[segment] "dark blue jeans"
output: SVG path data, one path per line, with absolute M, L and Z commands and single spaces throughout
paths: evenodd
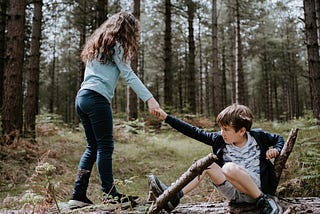
M 100 178 L 102 190 L 105 193 L 115 196 L 117 192 L 114 182 L 112 170 L 112 156 L 114 148 L 113 133 L 113 123 L 112 112 L 109 101 L 97 92 L 90 90 L 82 90 L 78 92 L 75 103 L 76 112 L 78 113 L 84 129 L 86 138 L 86 149 L 80 160 L 78 168 L 78 173 L 73 192 L 74 195 L 86 196 L 86 192 L 88 187 L 90 175 L 94 164 L 96 162 L 98 171 Z

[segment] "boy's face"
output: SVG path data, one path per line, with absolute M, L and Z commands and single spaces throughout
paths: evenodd
M 236 132 L 234 128 L 232 126 L 228 126 L 228 125 L 226 126 L 221 126 L 221 134 L 224 140 L 227 144 L 238 144 L 243 142 L 246 137 L 245 132 L 246 134 L 246 132 L 245 128 L 242 128 Z

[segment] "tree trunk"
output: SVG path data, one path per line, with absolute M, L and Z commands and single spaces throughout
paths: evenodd
M 319 52 L 319 56 L 320 54 L 320 1 L 315 1 L 316 17 L 317 21 L 316 19 L 317 27 L 317 34 L 318 38 Z
M 273 83 L 272 88 L 274 96 L 273 97 L 275 105 L 275 117 L 278 121 L 279 119 L 279 106 L 278 91 L 278 78 L 277 76 L 273 76 L 273 81 L 272 79 Z M 272 66 L 274 71 L 275 68 L 274 63 L 274 61 Z
M 266 45 L 264 43 L 263 47 L 262 56 L 260 60 L 261 60 L 262 69 L 264 85 L 264 94 L 263 98 L 264 102 L 265 118 L 270 121 L 273 119 L 272 104 L 271 82 L 270 77 L 271 79 L 270 71 L 271 69 L 269 68 L 270 64 L 268 57 L 268 54 L 266 49 Z
M 178 106 L 177 104 L 180 113 L 183 108 L 183 104 L 184 100 L 183 98 L 184 96 L 183 97 L 183 92 L 185 88 L 184 86 L 184 82 L 185 82 L 183 78 L 186 75 L 182 75 L 186 72 L 183 72 L 183 66 L 181 66 L 182 64 L 181 60 L 182 61 L 183 60 L 177 59 L 179 64 L 178 69 L 178 84 L 179 82 L 178 87 Z
M 49 74 L 50 84 L 49 95 L 50 93 L 49 102 L 49 113 L 54 113 L 55 106 L 56 88 L 56 81 L 55 77 L 56 61 L 56 26 L 55 27 L 54 38 L 53 49 L 52 56 L 53 54 L 52 65 L 50 69 L 49 67 Z
M 134 120 L 138 118 L 138 106 L 137 108 L 138 101 L 137 96 L 133 90 L 128 86 L 127 89 L 127 120 Z M 135 18 L 139 20 L 140 18 L 140 0 L 134 0 L 134 4 L 133 8 L 134 8 L 133 14 L 135 17 Z M 138 73 L 138 51 L 140 50 L 137 50 L 131 61 L 131 66 L 135 73 Z
M 316 23 L 315 0 L 304 0 L 305 25 L 306 40 L 307 48 L 308 60 L 309 78 L 309 82 L 311 90 L 312 104 L 313 114 L 315 118 L 320 119 L 320 65 L 319 50 L 318 37 Z
M 164 46 L 164 102 L 165 106 L 173 106 L 173 81 L 172 62 L 172 45 L 171 40 L 172 40 L 171 19 L 171 1 L 169 0 L 165 0 L 165 25 Z
M 22 130 L 22 104 L 23 100 L 22 85 L 23 73 L 24 51 L 24 38 L 25 16 L 25 8 L 26 4 L 25 0 L 9 0 L 9 8 L 7 28 L 6 62 L 4 72 L 4 82 L 2 114 L 2 123 L 3 133 L 5 138 L 4 143 L 8 144 L 12 143 L 14 139 L 18 137 Z
M 98 26 L 97 27 L 101 25 L 107 18 L 108 12 L 108 0 L 98 0 L 97 5 L 98 20 L 97 21 Z
M 281 116 L 282 114 L 281 119 L 287 121 L 288 119 L 289 106 L 288 105 L 288 92 L 289 76 L 287 70 L 289 67 L 289 63 L 287 58 L 288 52 L 287 54 L 287 49 L 285 45 L 285 43 L 283 43 L 281 47 L 282 47 L 281 54 L 282 63 L 281 68 L 281 78 L 282 80 L 280 84 L 281 84 L 282 93 L 281 100 L 282 100 L 281 105 L 281 111 L 282 109 Z
M 42 19 L 42 8 L 43 4 L 42 0 L 34 1 L 34 16 L 32 26 L 32 33 L 31 46 L 29 66 L 29 71 L 27 87 L 27 94 L 25 99 L 24 128 L 24 137 L 31 137 L 32 140 L 35 140 L 35 134 L 36 116 L 38 113 L 39 87 L 40 59 L 41 33 Z
M 79 45 L 78 49 L 79 51 L 79 62 L 78 66 L 77 85 L 77 90 L 80 89 L 82 83 L 84 79 L 85 64 L 80 58 L 81 53 L 86 41 L 86 32 L 87 34 L 86 26 L 88 21 L 87 18 L 87 3 L 85 0 L 83 3 L 83 6 L 79 5 L 78 7 L 80 7 L 80 11 L 83 11 L 83 13 L 80 13 L 79 16 L 81 20 L 78 25 L 78 30 L 80 34 Z M 77 124 L 81 121 L 80 120 L 77 114 L 75 114 L 74 119 L 74 123 Z
M 234 15 L 234 11 L 233 7 L 229 6 L 228 7 L 228 27 L 229 25 L 228 33 L 229 47 L 228 45 L 229 51 L 229 74 L 231 86 L 231 102 L 234 103 L 236 102 L 236 80 L 235 76 L 236 72 L 235 63 L 235 39 L 236 35 L 235 28 L 233 25 L 234 21 L 235 23 Z
M 227 75 L 226 58 L 226 46 L 224 43 L 222 47 L 221 46 L 222 52 L 222 59 L 221 80 L 221 107 L 227 106 L 227 87 Z M 224 38 L 225 38 L 225 36 L 224 29 L 221 29 L 221 37 Z
M 211 96 L 210 95 L 210 86 L 209 71 L 208 66 L 209 68 L 209 59 L 204 59 L 206 60 L 205 63 L 205 98 L 204 100 L 208 101 Z M 210 107 L 210 102 L 208 106 L 206 103 L 205 107 L 206 105 L 205 111 L 208 116 L 212 115 L 213 113 L 212 114 L 212 109 Z
M 0 44 L 0 53 L 5 53 L 6 39 L 5 40 L 6 36 L 5 31 L 6 27 L 7 9 L 7 0 L 0 0 L 0 41 L 2 41 Z M 5 55 L 3 54 L 1 54 L 0 59 L 0 109 L 2 108 L 3 92 L 3 84 L 4 78 L 3 80 L 4 75 L 4 71 Z
M 195 13 L 195 3 L 191 0 L 187 0 L 187 5 L 188 9 L 187 13 L 188 21 L 188 46 L 189 50 L 188 59 L 188 74 L 187 85 L 188 83 L 187 91 L 188 103 L 190 108 L 190 112 L 195 114 L 196 112 L 196 88 L 195 67 L 195 48 L 194 33 L 194 29 L 193 24 Z
M 144 71 L 145 67 L 144 63 L 145 57 L 144 48 L 144 44 L 140 44 L 139 59 L 140 64 L 139 77 L 140 78 L 143 83 L 144 81 Z M 145 110 L 145 104 L 140 98 L 139 103 L 139 110 L 140 112 L 144 112 Z
M 203 91 L 204 86 L 203 75 L 203 65 L 202 48 L 201 31 L 202 33 L 201 24 L 201 16 L 199 13 L 198 17 L 199 21 L 198 30 L 199 54 L 199 89 L 198 98 L 199 96 L 198 105 L 198 109 L 200 114 L 203 114 L 204 110 L 203 109 L 204 104 Z
M 213 68 L 213 108 L 214 116 L 217 116 L 222 109 L 221 98 L 221 91 L 220 87 L 221 83 L 219 74 L 218 57 L 218 39 L 217 34 L 218 30 L 217 23 L 217 2 L 216 0 L 212 0 L 212 46 L 213 54 L 212 58 Z
M 236 102 L 242 104 L 246 104 L 245 82 L 243 67 L 242 58 L 242 46 L 241 31 L 240 18 L 241 20 L 240 13 L 240 5 L 239 0 L 236 0 L 236 48 L 236 96 Z

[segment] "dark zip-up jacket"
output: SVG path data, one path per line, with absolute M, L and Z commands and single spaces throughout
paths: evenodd
M 279 151 L 280 153 L 284 145 L 284 140 L 282 136 L 265 132 L 260 129 L 248 131 L 254 138 L 259 146 L 261 150 L 260 159 L 260 171 L 261 189 L 263 193 L 274 195 L 279 182 L 276 177 L 275 173 L 274 166 L 271 161 L 266 159 L 266 152 L 271 146 Z M 213 152 L 218 158 L 217 164 L 222 167 L 224 165 L 223 156 L 223 149 L 226 145 L 226 142 L 224 141 L 220 131 L 218 132 L 208 132 L 176 118 L 168 114 L 164 121 L 178 131 L 188 136 L 212 147 Z

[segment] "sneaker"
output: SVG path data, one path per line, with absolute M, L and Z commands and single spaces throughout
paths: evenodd
M 154 195 L 157 198 L 169 187 L 163 183 L 154 175 L 151 175 L 150 174 L 148 184 L 149 182 L 149 189 Z M 180 198 L 184 197 L 183 196 L 183 192 L 181 191 L 178 193 L 173 197 L 172 197 L 164 208 L 167 212 L 171 212 L 175 207 L 177 207 L 180 202 Z
M 71 209 L 79 208 L 91 205 L 94 203 L 85 196 L 73 195 L 71 199 L 69 200 L 68 205 L 69 205 Z
M 258 199 L 256 203 L 259 208 L 260 208 L 261 212 L 261 213 L 266 214 L 282 214 L 282 209 L 277 198 L 274 196 L 266 194 L 262 194 Z
M 153 193 L 156 198 L 157 198 L 169 187 L 163 183 L 154 175 L 150 175 L 149 178 L 148 182 L 149 188 L 149 190 Z

